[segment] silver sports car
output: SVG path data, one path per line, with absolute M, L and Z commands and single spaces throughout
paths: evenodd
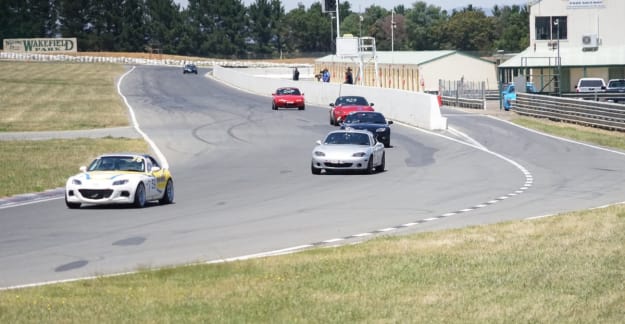
M 375 137 L 369 131 L 361 130 L 339 130 L 328 133 L 323 141 L 317 141 L 317 145 L 312 152 L 311 172 L 314 174 L 320 174 L 322 170 L 328 171 L 349 170 L 360 170 L 369 173 L 380 172 L 384 170 L 385 166 L 385 155 L 384 144 L 376 141 Z

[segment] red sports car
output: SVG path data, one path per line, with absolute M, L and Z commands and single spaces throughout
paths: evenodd
M 291 87 L 284 87 L 282 88 L 278 88 L 275 93 L 272 94 L 272 109 L 276 110 L 279 108 L 297 108 L 300 110 L 305 110 L 305 103 L 304 94 L 300 92 L 299 88 Z
M 374 105 L 373 103 L 369 103 L 364 97 L 358 96 L 339 96 L 335 101 L 335 103 L 330 103 L 331 108 L 330 113 L 330 125 L 338 125 L 343 122 L 346 116 L 350 113 L 356 111 L 374 111 L 373 107 Z

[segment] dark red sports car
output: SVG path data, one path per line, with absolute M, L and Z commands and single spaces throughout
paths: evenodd
M 304 94 L 300 92 L 299 88 L 291 87 L 284 87 L 282 88 L 278 88 L 275 93 L 272 94 L 272 109 L 276 110 L 279 108 L 297 108 L 300 110 L 305 110 L 305 103 Z
M 330 103 L 331 108 L 330 113 L 330 125 L 338 125 L 343 122 L 346 116 L 350 113 L 356 111 L 374 111 L 373 107 L 374 105 L 373 103 L 369 103 L 364 97 L 360 96 L 341 96 L 336 99 L 334 103 Z

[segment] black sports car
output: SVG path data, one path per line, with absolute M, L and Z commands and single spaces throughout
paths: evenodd
M 393 121 L 389 120 L 387 121 L 382 113 L 378 112 L 359 111 L 357 112 L 353 112 L 347 115 L 344 121 L 341 125 L 341 129 L 345 129 L 347 130 L 352 129 L 367 130 L 372 133 L 377 140 L 378 141 L 383 143 L 386 148 L 390 147 L 390 137 L 391 133 L 389 125 L 393 124 Z
M 189 73 L 198 74 L 197 67 L 193 64 L 186 64 L 183 69 L 183 74 Z

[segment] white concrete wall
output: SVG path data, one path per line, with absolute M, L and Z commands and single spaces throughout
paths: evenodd
M 305 95 L 307 103 L 329 107 L 329 103 L 334 102 L 337 96 L 344 95 L 358 95 L 363 96 L 375 104 L 374 109 L 382 113 L 389 119 L 429 130 L 439 130 L 447 128 L 447 119 L 441 115 L 436 96 L 424 93 L 420 93 L 401 90 L 319 82 L 306 80 L 294 81 L 290 78 L 291 69 L 284 69 L 283 78 L 275 78 L 276 70 L 272 70 L 271 77 L 268 77 L 258 69 L 250 68 L 240 69 L 226 68 L 215 65 L 212 75 L 217 79 L 236 87 L 258 94 L 269 96 L 279 87 L 291 86 L 298 87 Z

